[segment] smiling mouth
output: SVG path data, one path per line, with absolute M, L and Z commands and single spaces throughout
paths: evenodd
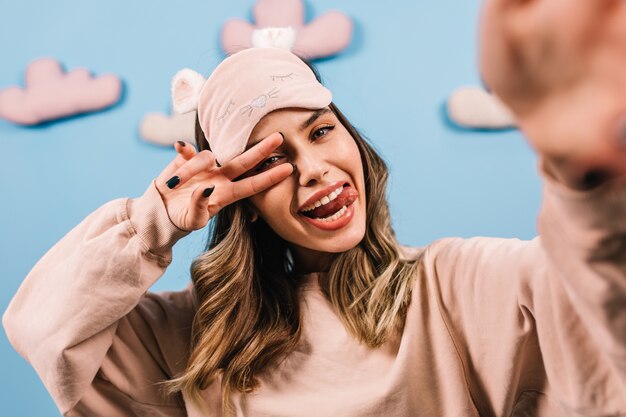
M 345 212 L 345 207 L 347 207 L 357 199 L 358 193 L 354 188 L 347 184 L 344 184 L 342 192 L 333 200 L 312 210 L 306 211 L 298 211 L 302 215 L 313 219 L 324 220 L 328 220 L 343 210 Z M 338 217 L 342 214 L 341 212 Z

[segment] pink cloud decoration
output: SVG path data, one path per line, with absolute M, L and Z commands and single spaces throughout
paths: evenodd
M 118 102 L 121 96 L 121 80 L 113 75 L 105 75 L 95 78 L 85 69 L 77 69 L 66 73 L 55 58 L 42 58 L 31 63 L 28 67 L 25 74 L 25 88 L 11 87 L 0 91 L 0 117 L 17 124 L 32 125 L 69 116 L 103 109 Z
M 253 34 L 255 30 L 273 27 L 292 27 L 296 33 L 295 43 L 291 49 L 298 56 L 309 59 L 314 59 L 333 55 L 345 49 L 350 43 L 352 36 L 353 24 L 350 18 L 340 11 L 329 11 L 305 25 L 304 18 L 305 11 L 302 0 L 258 0 L 253 10 L 253 14 L 255 21 L 254 25 L 239 19 L 231 19 L 224 26 L 221 33 L 222 45 L 225 51 L 230 54 L 253 46 Z
M 512 113 L 505 104 L 500 101 L 499 98 L 479 87 L 463 87 L 456 90 L 447 100 L 447 111 L 449 119 L 458 126 L 469 129 L 488 129 L 486 130 L 510 129 L 516 127 L 516 121 Z
M 140 136 L 147 141 L 158 145 L 169 146 L 173 146 L 175 142 L 181 140 L 190 143 L 195 143 L 195 127 L 196 111 L 183 114 L 177 114 L 169 115 L 162 113 L 148 113 L 142 120 L 140 127 Z

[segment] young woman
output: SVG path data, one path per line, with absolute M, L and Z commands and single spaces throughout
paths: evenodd
M 206 81 L 188 70 L 178 74 L 173 83 L 174 105 L 180 110 L 198 109 L 197 150 L 189 144 L 176 144 L 177 156 L 139 198 L 113 200 L 91 214 L 40 260 L 21 286 L 2 319 L 12 345 L 35 367 L 64 416 L 192 416 L 234 414 L 241 416 L 530 416 L 618 415 L 626 413 L 626 209 L 625 154 L 618 141 L 624 134 L 619 115 L 626 115 L 626 79 L 619 64 L 626 59 L 626 6 L 622 1 L 491 0 L 485 10 L 482 63 L 486 83 L 511 106 L 540 156 L 546 191 L 539 220 L 540 237 L 529 241 L 482 238 L 438 240 L 425 248 L 404 248 L 395 241 L 385 197 L 386 169 L 384 163 L 341 114 L 310 68 L 290 52 L 273 48 L 250 49 L 226 58 Z M 171 249 L 178 239 L 207 225 L 213 219 L 207 250 L 192 265 L 192 286 L 181 292 L 145 293 L 171 262 Z

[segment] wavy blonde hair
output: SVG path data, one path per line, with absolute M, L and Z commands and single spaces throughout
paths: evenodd
M 254 223 L 249 221 L 249 211 L 244 200 L 223 208 L 212 221 L 207 249 L 192 262 L 191 273 L 199 308 L 193 319 L 190 356 L 184 373 L 180 377 L 162 383 L 168 395 L 183 391 L 200 409 L 206 409 L 199 393 L 221 376 L 222 408 L 225 415 L 231 415 L 230 395 L 233 390 L 249 393 L 259 386 L 257 375 L 275 366 L 297 346 L 301 335 L 300 308 L 298 298 L 299 284 L 288 242 L 281 238 L 260 218 Z M 380 346 L 391 336 L 402 332 L 411 296 L 412 282 L 417 273 L 418 259 L 402 259 L 391 223 L 386 196 L 388 170 L 383 160 L 350 123 L 332 102 L 329 107 L 354 138 L 359 150 L 364 171 L 366 203 L 366 230 L 364 238 L 356 247 L 335 256 L 327 273 L 320 276 L 321 289 L 337 311 L 347 330 L 359 340 L 374 348 Z M 199 150 L 210 149 L 196 119 L 196 141 Z M 309 63 L 319 81 L 319 75 Z

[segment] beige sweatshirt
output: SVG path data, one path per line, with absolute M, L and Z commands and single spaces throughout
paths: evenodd
M 319 273 L 308 274 L 302 290 L 303 335 L 299 348 L 275 369 L 261 377 L 261 388 L 253 394 L 232 396 L 238 416 L 334 416 L 426 416 L 449 417 L 472 416 L 626 416 L 626 180 L 625 176 L 587 192 L 569 190 L 546 177 L 539 225 L 540 237 L 526 241 L 478 237 L 470 239 L 450 238 L 439 240 L 424 248 L 404 248 L 406 257 L 423 252 L 421 274 L 417 277 L 403 335 L 378 349 L 368 349 L 349 335 L 317 285 Z M 96 210 L 55 245 L 32 269 L 3 315 L 3 324 L 11 344 L 35 369 L 64 416 L 130 416 L 205 416 L 183 397 L 164 398 L 152 383 L 180 374 L 187 363 L 191 321 L 195 310 L 192 287 L 180 292 L 146 292 L 170 264 L 173 244 L 186 234 L 171 223 L 153 182 L 141 198 L 113 200 Z M 203 392 L 210 415 L 220 416 L 220 388 L 217 383 Z

